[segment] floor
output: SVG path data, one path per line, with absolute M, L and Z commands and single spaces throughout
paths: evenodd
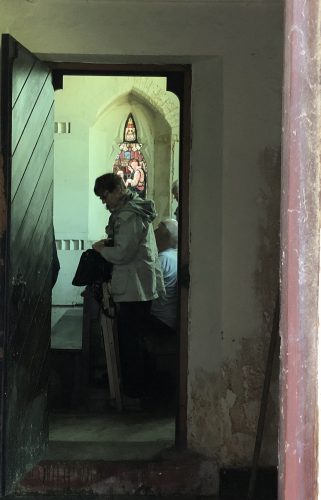
M 51 347 L 55 349 L 82 349 L 82 307 L 70 307 L 58 306 L 56 307 L 52 307 L 51 326 Z
M 108 413 L 95 415 L 87 414 L 51 414 L 50 423 L 50 439 L 48 451 L 44 459 L 85 460 L 93 459 L 100 460 L 147 460 L 155 458 L 162 450 L 173 446 L 175 433 L 175 423 L 173 417 L 159 416 L 146 413 L 141 414 L 128 413 L 120 414 L 115 411 Z
M 44 460 L 75 460 L 79 459 L 116 460 L 148 460 L 157 457 L 161 451 L 173 446 L 175 437 L 175 422 L 173 410 L 167 407 L 162 407 L 161 401 L 149 408 L 139 412 L 134 410 L 119 412 L 110 404 L 107 380 L 91 386 L 85 412 L 82 407 L 75 404 L 67 409 L 60 408 L 51 410 L 49 424 L 49 447 Z M 52 307 L 52 327 L 51 346 L 55 353 L 66 352 L 80 353 L 82 346 L 82 307 Z M 70 375 L 64 371 L 60 371 L 61 379 L 67 378 L 60 382 L 65 389 L 70 383 Z M 70 399 L 74 395 L 72 385 L 70 389 Z
M 190 495 L 191 491 L 201 491 L 193 487 L 194 459 L 186 464 L 180 458 L 175 466 L 175 451 L 173 447 L 175 435 L 175 423 L 173 409 L 159 401 L 152 408 L 139 412 L 130 411 L 118 412 L 110 403 L 106 381 L 91 387 L 86 411 L 81 407 L 71 405 L 68 410 L 50 411 L 50 440 L 44 464 L 38 471 L 38 479 L 31 478 L 23 491 L 25 495 L 6 497 L 10 500 L 57 500 L 64 498 L 71 500 L 97 500 L 115 498 L 120 495 L 104 493 L 97 495 L 94 490 L 85 494 L 81 488 L 77 494 L 72 493 L 73 487 L 66 493 L 64 484 L 74 470 L 68 470 L 76 467 L 76 480 L 78 480 L 78 464 L 81 470 L 89 467 L 90 472 L 100 473 L 102 481 L 116 482 L 123 477 L 134 485 L 140 477 L 154 485 L 158 475 L 165 477 L 168 472 L 167 467 L 171 470 L 169 477 L 173 479 L 178 471 L 179 494 L 149 495 L 148 489 L 137 494 L 140 488 L 127 487 L 120 496 L 121 500 L 139 499 L 144 500 L 157 500 L 162 498 L 168 500 L 245 500 L 248 482 L 248 472 L 234 473 L 220 471 L 220 497 Z M 51 346 L 56 353 L 63 352 L 72 353 L 72 360 L 82 351 L 82 308 L 76 307 L 70 308 L 59 307 L 52 310 L 52 333 Z M 276 476 L 274 470 L 271 475 L 265 473 L 258 483 L 258 493 L 252 500 L 276 500 Z M 44 488 L 44 478 L 58 485 L 54 495 Z M 106 479 L 99 467 L 107 468 Z M 64 385 L 70 385 L 70 380 L 62 380 Z M 68 378 L 68 371 L 61 376 Z M 72 383 L 69 389 L 72 398 Z M 39 492 L 35 497 L 32 492 Z M 129 496 L 128 491 L 134 493 Z M 111 469 L 115 468 L 114 475 Z
M 5 500 L 58 500 L 62 499 L 69 500 L 117 500 L 117 496 L 112 497 L 108 495 L 104 495 L 70 494 L 60 494 L 58 495 L 35 495 L 7 496 Z M 211 496 L 188 496 L 184 495 L 180 496 L 168 496 L 164 497 L 139 495 L 123 495 L 119 496 L 119 500 L 230 500 L 226 498 L 222 498 Z

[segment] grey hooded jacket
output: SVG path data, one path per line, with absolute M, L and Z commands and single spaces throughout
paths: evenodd
M 152 223 L 156 214 L 153 200 L 143 200 L 135 193 L 128 192 L 120 206 L 112 212 L 107 228 L 107 235 L 113 242 L 113 246 L 105 247 L 101 252 L 102 256 L 113 264 L 111 287 L 112 295 L 115 302 L 149 301 L 165 294 L 164 286 Z

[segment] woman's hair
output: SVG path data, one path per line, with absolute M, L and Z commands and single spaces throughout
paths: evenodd
M 98 196 L 102 196 L 106 191 L 112 192 L 118 188 L 125 191 L 125 186 L 123 180 L 120 175 L 112 173 L 107 173 L 95 179 L 94 193 Z

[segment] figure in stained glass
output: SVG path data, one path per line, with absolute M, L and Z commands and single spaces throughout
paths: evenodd
M 132 114 L 130 113 L 126 121 L 125 127 L 124 130 L 124 142 L 136 142 L 137 140 L 136 127 Z
M 136 125 L 132 114 L 130 113 L 127 118 L 124 129 L 123 143 L 119 144 L 120 151 L 115 160 L 113 167 L 113 171 L 122 177 L 127 187 L 136 192 L 143 198 L 145 199 L 147 182 L 147 169 L 145 159 L 141 151 L 142 145 L 138 142 Z

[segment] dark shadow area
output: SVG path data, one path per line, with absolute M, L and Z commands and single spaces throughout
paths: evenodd
M 158 455 L 161 451 L 174 445 L 175 429 L 175 347 L 172 342 L 167 342 L 159 339 L 146 341 L 145 358 L 145 395 L 140 408 L 125 408 L 119 412 L 110 393 L 107 365 L 103 339 L 99 317 L 99 307 L 96 301 L 90 299 L 90 303 L 86 302 L 85 317 L 83 317 L 83 307 L 54 308 L 53 317 L 50 357 L 51 364 L 48 399 L 49 413 L 49 445 L 44 460 L 149 460 Z
M 104 495 L 85 495 L 79 494 L 75 495 L 71 494 L 66 494 L 64 495 L 31 495 L 15 496 L 11 496 L 5 497 L 9 500 L 59 500 L 66 497 L 66 500 L 102 500 L 108 498 Z M 166 496 L 166 500 L 223 500 L 216 496 L 190 496 L 182 495 L 180 496 L 177 495 L 173 496 Z M 157 500 L 164 497 L 148 495 L 150 496 L 140 495 L 116 495 L 112 497 L 115 500 Z
M 249 468 L 240 469 L 220 469 L 220 479 L 219 500 L 247 500 L 247 494 L 251 472 Z M 257 473 L 255 490 L 253 500 L 277 500 L 277 483 L 278 479 L 276 467 L 269 467 L 267 468 L 260 468 Z

